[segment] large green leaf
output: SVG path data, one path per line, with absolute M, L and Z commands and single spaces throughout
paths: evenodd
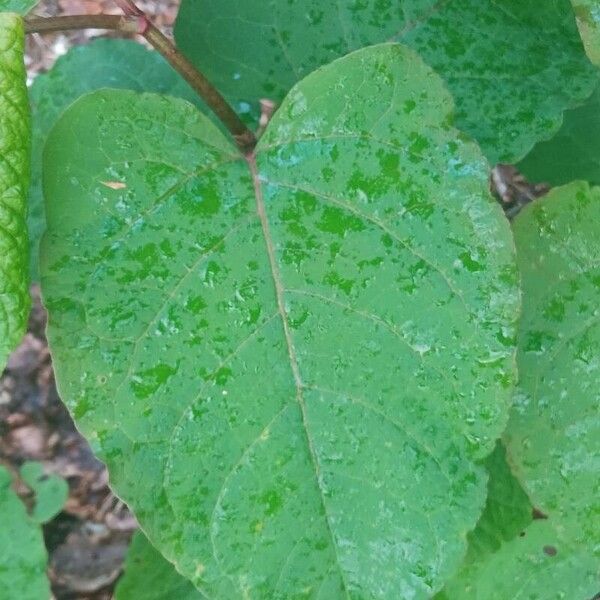
M 27 262 L 28 248 L 26 221 L 26 199 L 29 171 L 30 125 L 28 106 L 25 73 L 23 61 L 24 35 L 21 18 L 15 15 L 0 13 L 0 372 L 4 367 L 7 355 L 19 341 L 25 330 L 29 307 Z
M 35 5 L 39 3 L 39 0 L 0 0 L 0 12 L 10 12 L 19 14 L 24 15 L 30 11 Z
M 131 543 L 124 568 L 124 575 L 119 581 L 115 594 L 115 600 L 199 600 L 205 596 L 195 588 L 190 581 L 178 574 L 173 565 L 166 560 L 150 543 L 142 533 L 138 531 L 134 536 Z
M 89 44 L 72 48 L 67 54 L 60 58 L 49 72 L 38 76 L 31 87 L 30 96 L 33 115 L 33 147 L 28 221 L 31 247 L 30 258 L 32 279 L 39 280 L 38 259 L 38 245 L 45 226 L 42 192 L 42 153 L 48 133 L 64 109 L 80 96 L 91 91 L 107 87 L 140 91 L 152 91 L 184 98 L 202 106 L 197 95 L 159 53 L 148 50 L 132 40 L 98 39 Z
M 597 303 L 600 286 L 600 219 L 600 190 L 578 182 L 552 191 L 547 197 L 524 210 L 515 221 L 515 236 L 523 283 L 523 313 L 519 338 L 518 362 L 520 377 L 519 391 L 506 434 L 512 467 L 535 504 L 548 518 L 535 521 L 524 530 L 524 535 L 515 538 L 479 564 L 470 572 L 470 580 L 455 600 L 520 598 L 524 600 L 591 599 L 600 590 L 600 433 L 598 381 L 600 376 L 600 334 Z
M 582 179 L 594 184 L 600 184 L 600 84 L 592 96 L 581 106 L 565 112 L 563 124 L 558 132 L 551 140 L 539 143 L 533 149 L 518 165 L 519 170 L 532 182 L 546 182 L 554 186 L 564 185 L 578 179 Z
M 21 600 L 48 600 L 50 596 L 49 584 L 45 574 L 47 559 L 41 529 L 27 514 L 23 504 L 12 490 L 10 474 L 0 465 L 0 549 L 0 598 L 8 600 L 14 598 Z
M 394 44 L 362 50 L 319 70 L 295 87 L 274 117 L 253 156 L 244 158 L 196 108 L 175 99 L 106 90 L 78 100 L 57 124 L 46 145 L 45 190 L 48 224 L 42 267 L 44 297 L 50 313 L 49 334 L 60 390 L 79 424 L 108 463 L 114 488 L 133 508 L 153 543 L 211 598 L 355 597 L 360 598 L 429 597 L 458 566 L 485 499 L 485 473 L 472 461 L 488 455 L 504 426 L 513 378 L 514 325 L 519 305 L 510 231 L 500 209 L 488 196 L 487 164 L 476 147 L 449 125 L 452 103 L 440 80 L 412 51 Z M 108 178 L 125 183 L 127 189 L 113 190 L 100 183 Z
M 266 97 L 280 101 L 293 83 L 316 67 L 350 51 L 366 45 L 391 40 L 408 44 L 442 75 L 457 101 L 457 125 L 477 139 L 491 162 L 517 162 L 538 140 L 549 138 L 559 127 L 563 110 L 580 102 L 591 93 L 596 80 L 593 69 L 584 53 L 569 0 L 337 0 L 291 0 L 286 2 L 257 0 L 183 0 L 175 29 L 178 46 L 242 109 L 256 111 L 258 98 Z
M 571 0 L 577 19 L 577 24 L 588 55 L 591 61 L 596 65 L 600 66 L 600 0 Z

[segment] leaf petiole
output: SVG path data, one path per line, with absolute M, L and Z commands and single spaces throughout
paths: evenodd
M 117 2 L 125 12 L 125 15 L 80 15 L 49 17 L 45 18 L 33 16 L 25 19 L 25 33 L 39 33 L 72 29 L 108 29 L 128 33 L 137 33 L 145 38 L 193 88 L 232 135 L 240 151 L 245 154 L 250 153 L 256 144 L 256 136 L 243 122 L 227 101 L 214 86 L 175 46 L 150 20 L 144 13 L 131 2 Z

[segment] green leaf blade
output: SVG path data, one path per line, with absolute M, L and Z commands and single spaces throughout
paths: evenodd
M 33 7 L 39 3 L 39 0 L 0 0 L 0 12 L 15 13 L 22 15 L 27 14 Z
M 597 0 L 571 0 L 577 19 L 577 24 L 587 53 L 592 63 L 600 67 L 600 2 Z
M 68 497 L 69 488 L 67 482 L 61 477 L 52 474 L 48 475 L 44 473 L 43 464 L 32 461 L 28 461 L 23 464 L 20 471 L 21 477 L 27 485 L 31 488 L 35 495 L 35 505 L 32 514 L 32 518 L 39 523 L 45 523 L 49 521 L 57 514 L 61 511 Z
M 115 593 L 115 600 L 137 600 L 141 598 L 145 600 L 197 600 L 205 598 L 190 582 L 177 573 L 173 565 L 166 560 L 150 543 L 144 535 L 139 531 L 134 534 L 131 542 L 124 567 L 124 574 L 119 580 Z
M 483 562 L 502 549 L 505 544 L 526 535 L 526 529 L 532 522 L 532 507 L 529 499 L 512 473 L 506 459 L 505 450 L 502 444 L 498 443 L 496 449 L 486 460 L 485 466 L 489 474 L 487 499 L 485 508 L 476 527 L 468 536 L 469 547 L 466 557 L 459 571 L 445 587 L 442 593 L 437 595 L 435 600 L 458 599 L 465 597 L 472 591 L 473 581 L 479 578 L 478 570 Z
M 517 166 L 530 182 L 547 183 L 554 187 L 564 185 L 576 180 L 584 180 L 594 185 L 600 185 L 600 86 L 598 86 L 590 98 L 581 106 L 565 112 L 562 126 L 553 138 L 549 140 L 538 143 L 532 150 Z
M 48 581 L 45 574 L 47 559 L 41 528 L 28 516 L 25 507 L 11 488 L 11 476 L 4 468 L 0 466 L 0 544 L 3 550 L 0 556 L 0 596 L 4 598 L 14 597 L 15 593 L 24 600 L 45 600 L 50 598 L 50 590 Z
M 515 538 L 532 522 L 532 509 L 531 502 L 512 473 L 506 458 L 506 452 L 502 444 L 498 443 L 496 448 L 486 461 L 486 467 L 489 473 L 488 488 L 488 495 L 485 509 L 476 528 L 469 536 L 470 549 L 478 556 L 483 556 L 497 550 L 502 544 Z
M 87 96 L 71 107 L 52 133 L 46 150 L 48 223 L 43 270 L 44 297 L 50 312 L 49 333 L 62 395 L 107 462 L 115 489 L 131 504 L 153 543 L 209 597 L 391 597 L 408 594 L 427 599 L 456 569 L 465 550 L 465 533 L 474 526 L 485 499 L 485 475 L 474 460 L 488 455 L 504 426 L 513 378 L 514 327 L 519 305 L 512 244 L 506 220 L 487 192 L 487 164 L 475 146 L 447 125 L 452 101 L 437 77 L 414 53 L 400 46 L 384 45 L 354 54 L 314 73 L 290 93 L 248 162 L 190 105 L 151 96 L 106 91 Z M 102 187 L 107 171 L 127 186 L 119 191 Z M 140 114 L 153 125 L 142 129 L 133 127 Z M 407 117 L 407 103 L 422 119 Z M 67 209 L 79 197 L 79 211 Z
M 395 41 L 409 45 L 442 76 L 457 102 L 457 126 L 477 140 L 490 162 L 518 162 L 539 139 L 548 139 L 559 128 L 563 110 L 581 103 L 593 91 L 596 75 L 583 50 L 569 0 L 557 0 L 541 3 L 534 0 L 506 0 L 499 4 L 491 0 L 401 0 L 397 2 L 293 2 L 268 4 L 259 0 L 241 3 L 231 0 L 215 3 L 210 0 L 183 0 L 176 24 L 175 33 L 178 45 L 238 108 L 258 116 L 258 100 L 264 97 L 280 102 L 294 83 L 319 66 L 361 47 L 387 41 Z
M 589 547 L 569 543 L 568 537 L 550 521 L 536 520 L 524 531 L 525 535 L 515 538 L 501 547 L 496 553 L 476 565 L 477 569 L 470 572 L 471 577 L 447 597 L 453 600 L 477 600 L 481 599 L 500 600 L 517 597 L 529 600 L 557 600 L 561 598 L 570 597 L 592 600 L 598 590 L 598 560 Z
M 28 225 L 30 238 L 30 274 L 34 281 L 39 281 L 39 243 L 45 228 L 45 221 L 42 190 L 42 157 L 47 135 L 63 111 L 80 96 L 95 90 L 104 88 L 127 89 L 160 93 L 183 98 L 203 108 L 203 104 L 197 95 L 159 53 L 145 48 L 136 41 L 100 38 L 82 46 L 77 46 L 58 59 L 51 70 L 36 77 L 29 91 L 32 110 L 32 149 L 31 182 L 29 197 Z
M 30 126 L 25 69 L 23 61 L 24 43 L 23 23 L 19 16 L 9 14 L 0 14 L 0 370 L 4 367 L 7 356 L 17 344 L 25 331 L 30 303 L 28 290 L 27 265 L 27 249 L 28 243 L 25 219 L 27 212 L 26 198 L 29 175 Z
M 517 254 L 523 282 L 523 308 L 517 356 L 520 380 L 505 437 L 509 460 L 513 470 L 535 507 L 540 509 L 545 518 L 537 519 L 495 552 L 474 563 L 447 596 L 461 600 L 485 598 L 499 599 L 519 597 L 525 599 L 593 598 L 598 592 L 599 575 L 598 548 L 600 541 L 598 479 L 600 467 L 599 403 L 597 389 L 599 367 L 596 359 L 600 345 L 597 311 L 599 249 L 598 244 L 598 214 L 600 210 L 600 188 L 591 188 L 587 183 L 576 182 L 554 190 L 545 197 L 525 208 L 514 221 Z
M 580 181 L 553 191 L 516 221 L 515 230 L 524 290 L 523 334 L 519 346 L 519 363 L 521 367 L 520 394 L 516 399 L 507 433 L 507 443 L 516 471 L 532 498 L 542 510 L 561 519 L 572 519 L 600 540 L 597 518 L 589 521 L 592 513 L 600 509 L 594 489 L 600 465 L 600 437 L 598 433 L 598 399 L 593 391 L 599 367 L 593 360 L 599 344 L 595 301 L 597 292 L 600 251 L 597 243 L 600 190 Z M 531 433 L 532 421 L 536 421 L 535 434 Z

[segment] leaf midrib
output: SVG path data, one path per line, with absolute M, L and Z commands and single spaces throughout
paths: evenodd
M 288 356 L 296 390 L 296 399 L 300 409 L 302 421 L 316 481 L 316 485 L 325 516 L 325 520 L 335 555 L 346 598 L 350 598 L 348 585 L 339 559 L 338 550 L 321 484 L 320 468 L 313 441 L 309 429 L 307 410 L 303 392 L 305 388 L 300 372 L 298 361 L 284 300 L 284 290 L 277 262 L 263 195 L 256 159 L 256 153 L 245 156 L 252 179 L 257 211 L 260 222 L 268 258 L 276 296 L 277 307 L 282 323 Z

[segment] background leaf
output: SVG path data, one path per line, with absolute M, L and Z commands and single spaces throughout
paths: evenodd
M 51 474 L 45 474 L 43 466 L 40 462 L 29 461 L 23 464 L 20 471 L 21 477 L 32 490 L 35 495 L 35 503 L 32 514 L 32 518 L 39 523 L 45 523 L 52 519 L 62 508 L 67 500 L 69 488 L 67 482 L 59 476 Z
M 533 149 L 518 165 L 518 169 L 532 182 L 546 182 L 553 186 L 561 186 L 579 178 L 594 184 L 600 184 L 600 84 L 591 97 L 581 106 L 565 112 L 563 124 L 558 132 L 551 140 L 539 143 Z
M 491 162 L 515 163 L 526 154 L 536 141 L 549 138 L 560 126 L 562 111 L 582 101 L 592 93 L 597 77 L 583 50 L 569 0 L 502 0 L 415 0 L 344 2 L 309 0 L 294 2 L 183 0 L 175 29 L 177 44 L 241 110 L 257 112 L 258 98 L 266 97 L 280 101 L 293 83 L 318 66 L 360 47 L 383 41 L 400 41 L 412 47 L 444 78 L 457 103 L 457 125 L 476 139 Z
M 153 543 L 209 596 L 289 598 L 295 595 L 428 598 L 458 566 L 485 499 L 485 476 L 473 460 L 487 456 L 504 427 L 513 378 L 514 326 L 519 304 L 511 234 L 500 207 L 488 196 L 488 166 L 477 147 L 448 125 L 453 102 L 438 78 L 412 51 L 392 44 L 359 51 L 314 73 L 292 90 L 262 137 L 254 159 L 245 160 L 212 124 L 191 106 L 178 100 L 108 90 L 84 97 L 69 108 L 50 135 L 45 154 L 45 191 L 49 225 L 42 265 L 44 296 L 50 315 L 49 334 L 60 390 L 79 424 L 108 463 L 114 488 L 129 502 Z M 124 182 L 124 190 L 105 186 L 106 179 Z
M 12 490 L 10 474 L 0 465 L 0 549 L 0 597 L 9 599 L 17 597 L 21 600 L 46 600 L 50 598 L 50 589 L 45 573 L 47 557 L 41 529 L 27 514 L 23 504 Z
M 532 521 L 532 506 L 520 484 L 512 474 L 509 466 L 506 461 L 505 450 L 502 444 L 498 443 L 496 448 L 486 461 L 486 468 L 489 474 L 488 493 L 485 509 L 476 527 L 468 536 L 469 545 L 467 555 L 461 569 L 447 585 L 444 591 L 437 596 L 435 600 L 461 599 L 471 585 L 471 581 L 480 563 L 492 554 L 500 550 L 503 544 L 523 535 L 526 528 Z
M 26 197 L 29 174 L 30 123 L 28 107 L 25 72 L 23 61 L 24 37 L 22 21 L 16 15 L 0 13 L 0 371 L 4 368 L 7 356 L 18 343 L 25 330 L 30 305 L 27 276 L 28 243 L 26 225 Z
M 45 228 L 42 189 L 42 153 L 48 133 L 64 109 L 80 96 L 91 91 L 107 87 L 140 91 L 152 91 L 184 98 L 203 108 L 202 103 L 197 95 L 170 65 L 156 52 L 148 50 L 138 43 L 130 40 L 98 39 L 86 45 L 73 47 L 66 55 L 59 58 L 50 72 L 37 76 L 29 90 L 33 116 L 33 147 L 28 221 L 31 250 L 30 254 L 31 276 L 33 280 L 39 280 L 39 241 Z
M 24 15 L 30 11 L 33 7 L 39 3 L 39 0 L 0 0 L 0 12 L 7 12 L 16 13 Z
M 178 573 L 173 566 L 155 549 L 141 532 L 137 531 L 134 536 L 131 543 L 124 568 L 124 575 L 120 578 L 115 593 L 115 600 L 198 600 L 204 597 L 192 584 Z
M 506 440 L 513 469 L 534 503 L 548 517 L 530 524 L 521 535 L 501 546 L 497 552 L 476 564 L 460 593 L 450 597 L 460 600 L 520 598 L 527 599 L 592 598 L 599 592 L 600 502 L 598 475 L 600 468 L 600 424 L 598 418 L 600 403 L 598 393 L 600 334 L 597 305 L 600 257 L 599 235 L 600 189 L 578 182 L 553 190 L 548 196 L 524 209 L 514 222 L 518 259 L 523 281 L 523 313 L 519 338 L 518 362 L 520 377 L 519 390 L 506 434 Z
M 558 600 L 564 598 L 575 598 L 585 600 L 593 600 L 598 591 L 598 560 L 592 548 L 585 544 L 575 543 L 560 525 L 544 519 L 533 521 L 524 531 L 524 535 L 515 538 L 501 546 L 499 550 L 474 566 L 469 572 L 469 580 L 461 579 L 457 582 L 463 586 L 454 588 L 455 593 L 450 592 L 446 597 L 455 600 L 504 600 L 508 598 L 517 598 L 525 600 Z
M 587 53 L 591 61 L 596 65 L 600 66 L 600 0 L 571 0 L 574 8 L 577 19 L 577 24 Z

